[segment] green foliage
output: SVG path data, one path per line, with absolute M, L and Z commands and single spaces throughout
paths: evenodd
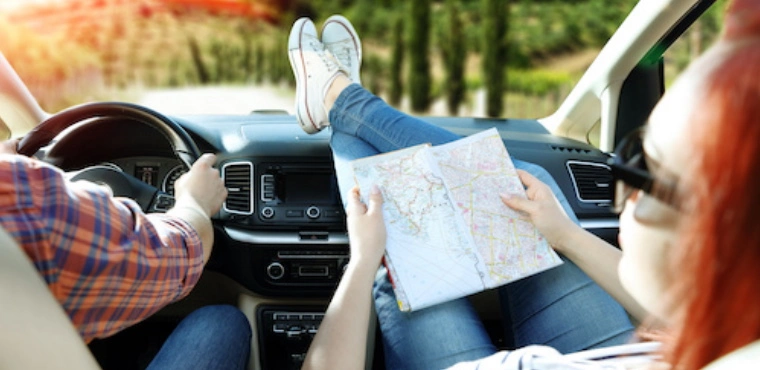
M 508 73 L 509 77 L 506 83 L 507 87 L 510 92 L 517 92 L 534 96 L 541 96 L 558 91 L 564 87 L 569 89 L 572 85 L 574 81 L 568 73 L 564 72 L 538 69 L 526 70 L 512 70 L 510 69 Z
M 368 89 L 376 94 L 382 94 L 387 89 L 386 82 L 388 77 L 387 77 L 384 59 L 378 55 L 373 53 L 365 53 L 363 59 L 362 69 L 366 72 L 362 75 L 364 76 L 363 83 Z
M 427 110 L 430 104 L 430 94 L 431 82 L 429 55 L 430 11 L 430 0 L 410 0 L 410 7 L 409 18 L 406 24 L 409 31 L 408 35 L 408 53 L 409 57 L 408 82 L 408 89 L 410 97 L 411 109 L 417 112 L 423 112 Z
M 190 51 L 194 67 L 197 74 L 198 80 L 201 84 L 206 84 L 212 81 L 205 63 L 202 57 L 202 53 L 199 46 L 197 41 L 193 38 L 191 36 L 188 40 L 188 44 Z
M 463 29 L 463 25 L 460 16 L 460 10 L 454 0 L 447 0 L 445 4 L 445 17 L 446 23 L 439 39 L 446 72 L 446 77 L 443 83 L 446 95 L 447 108 L 451 115 L 456 115 L 465 97 L 465 91 L 464 70 L 467 53 Z
M 392 28 L 392 44 L 391 61 L 389 70 L 390 76 L 389 99 L 389 103 L 396 106 L 400 104 L 403 93 L 403 84 L 402 79 L 404 55 L 404 43 L 403 41 L 404 17 L 400 15 L 397 15 Z
M 17 27 L 5 22 L 0 17 L 0 50 L 23 79 L 28 83 L 40 82 L 41 83 L 54 82 L 91 70 L 101 68 L 101 61 L 99 55 L 91 50 L 86 46 L 80 44 L 67 42 L 62 34 L 45 37 Z
M 523 1 L 515 3 L 511 6 L 511 23 L 509 27 L 510 53 L 508 64 L 513 67 L 528 68 L 554 55 L 572 52 L 588 48 L 599 48 L 606 42 L 635 4 L 635 0 L 624 0 L 611 2 L 606 0 L 588 0 L 570 2 L 548 1 L 543 2 Z
M 561 95 L 578 75 L 555 71 L 549 63 L 564 56 L 601 47 L 637 2 L 633 0 L 412 0 L 263 0 L 265 4 L 279 11 L 272 23 L 203 12 L 182 15 L 157 13 L 148 17 L 128 12 L 101 22 L 77 22 L 54 34 L 38 35 L 0 19 L 0 48 L 35 94 L 41 96 L 45 109 L 56 109 L 71 95 L 72 86 L 83 90 L 84 99 L 96 98 L 100 89 L 139 87 L 178 87 L 196 84 L 225 84 L 266 83 L 295 85 L 285 48 L 290 27 L 297 16 L 311 16 L 318 25 L 331 14 L 340 13 L 350 18 L 366 46 L 362 74 L 365 85 L 377 93 L 385 92 L 391 104 L 399 105 L 406 90 L 415 111 L 424 113 L 434 96 L 446 97 L 450 113 L 457 111 L 470 91 L 485 88 L 488 92 L 488 115 L 499 116 L 504 111 L 503 102 L 511 117 L 517 104 L 508 99 L 532 102 L 540 97 Z M 711 44 L 721 28 L 723 12 L 728 0 L 718 1 L 666 55 L 666 76 L 674 75 Z M 529 98 L 517 98 L 519 93 Z
M 684 35 L 677 40 L 665 53 L 664 57 L 665 65 L 665 83 L 666 89 L 689 64 L 693 59 L 716 41 L 723 26 L 723 21 L 724 11 L 729 1 L 727 0 L 718 0 L 714 5 L 705 12 L 690 28 L 685 31 Z
M 504 80 L 506 64 L 504 62 L 507 56 L 506 39 L 506 32 L 508 12 L 507 6 L 507 2 L 499 0 L 482 0 L 483 4 L 483 23 L 482 27 L 483 31 L 483 47 L 482 51 L 483 57 L 483 74 L 487 76 L 485 80 L 486 94 L 486 114 L 490 117 L 499 117 L 503 110 Z
M 258 84 L 263 84 L 266 73 L 265 56 L 265 48 L 261 43 L 257 43 L 254 47 L 253 55 L 253 65 L 251 66 L 253 78 L 254 82 Z

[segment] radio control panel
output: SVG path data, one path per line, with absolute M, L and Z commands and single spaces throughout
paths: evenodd
M 263 369 L 300 369 L 309 346 L 315 335 L 324 316 L 324 307 L 274 306 L 260 306 L 256 312 L 261 359 L 261 365 Z
M 258 195 L 256 213 L 257 221 L 263 224 L 276 225 L 305 226 L 318 224 L 343 224 L 345 216 L 333 167 L 329 164 L 293 164 L 261 163 L 256 166 L 256 173 Z
M 272 250 L 268 255 L 268 262 L 265 268 L 266 278 L 269 284 L 291 286 L 299 284 L 325 284 L 335 286 L 349 261 L 349 254 L 347 250 L 325 249 L 286 249 Z

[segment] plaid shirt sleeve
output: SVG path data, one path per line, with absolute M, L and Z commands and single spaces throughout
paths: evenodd
M 166 305 L 186 296 L 199 279 L 203 269 L 203 254 L 201 240 L 191 225 L 179 218 L 161 214 L 144 215 L 136 203 L 128 199 L 111 197 L 102 187 L 86 182 L 68 183 L 59 169 L 41 162 L 20 156 L 2 155 L 0 159 L 0 223 L 20 244 L 67 313 L 85 341 L 111 335 L 148 317 Z

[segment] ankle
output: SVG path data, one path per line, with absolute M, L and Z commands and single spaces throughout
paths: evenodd
M 324 100 L 325 109 L 329 113 L 340 94 L 344 89 L 353 82 L 344 74 L 338 74 L 332 82 L 326 93 Z

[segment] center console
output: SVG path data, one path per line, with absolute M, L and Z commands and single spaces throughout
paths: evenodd
M 317 162 L 295 157 L 291 158 L 259 158 L 249 161 L 229 161 L 222 166 L 222 176 L 229 193 L 220 216 L 224 221 L 217 229 L 216 237 L 224 239 L 224 250 L 215 251 L 209 265 L 222 271 L 259 296 L 263 301 L 244 308 L 254 321 L 256 341 L 254 345 L 259 359 L 257 366 L 263 369 L 299 369 L 322 319 L 327 302 L 332 295 L 349 260 L 349 244 L 345 222 L 345 215 L 332 162 Z
M 226 163 L 222 168 L 222 175 L 229 193 L 223 208 L 231 224 L 258 231 L 314 231 L 345 230 L 344 221 L 345 216 L 332 163 L 303 163 L 266 161 L 258 162 L 242 161 Z M 316 233 L 313 238 L 319 238 L 320 234 Z
M 324 307 L 312 306 L 289 306 L 261 305 L 256 310 L 256 318 L 258 325 L 258 336 L 260 344 L 259 348 L 262 369 L 270 369 L 295 370 L 300 369 L 309 346 L 324 316 Z
M 239 264 L 248 264 L 249 268 L 225 270 L 238 272 L 236 279 L 253 291 L 268 296 L 330 296 L 349 258 L 348 238 L 346 234 L 345 215 L 332 162 L 310 162 L 303 158 L 279 159 L 265 158 L 258 161 L 232 161 L 222 166 L 222 175 L 229 194 L 223 208 L 225 220 L 222 237 L 230 239 Z

